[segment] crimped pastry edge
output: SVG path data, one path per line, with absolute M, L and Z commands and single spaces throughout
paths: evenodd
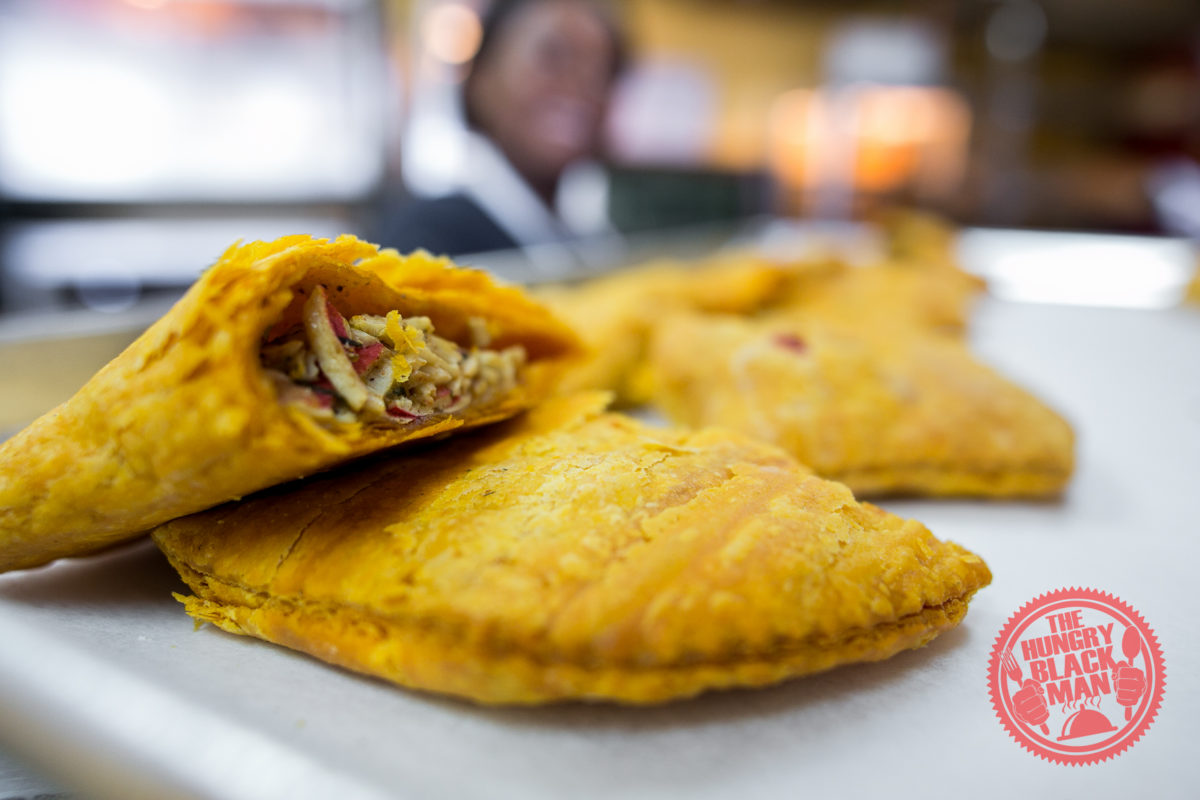
M 1017 498 L 1051 498 L 1061 495 L 1072 477 L 1072 470 L 1052 467 L 1012 469 L 998 467 L 991 469 L 967 465 L 911 464 L 881 467 L 846 467 L 817 472 L 824 478 L 846 484 L 857 498 L 899 495 L 906 496 L 919 496 L 923 495 L 1012 499 Z
M 565 659 L 547 659 L 515 651 L 493 652 L 458 639 L 441 630 L 399 622 L 356 607 L 309 604 L 302 598 L 277 598 L 230 584 L 171 559 L 181 576 L 196 594 L 225 595 L 225 601 L 198 596 L 175 595 L 199 625 L 206 621 L 230 633 L 254 636 L 350 670 L 389 681 L 405 687 L 465 698 L 484 705 L 533 705 L 569 700 L 612 702 L 628 705 L 649 705 L 691 697 L 711 690 L 761 687 L 824 671 L 843 664 L 884 660 L 902 651 L 922 647 L 961 621 L 977 588 L 916 613 L 868 628 L 851 630 L 839 638 L 791 642 L 767 652 L 685 663 L 596 665 Z

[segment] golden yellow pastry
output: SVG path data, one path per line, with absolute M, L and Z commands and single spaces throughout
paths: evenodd
M 1189 283 L 1185 291 L 1184 301 L 1200 305 L 1200 262 L 1198 260 L 1196 270 L 1192 279 Z
M 775 302 L 795 278 L 796 266 L 779 264 L 748 253 L 721 254 L 697 263 L 658 262 L 639 266 L 581 284 L 538 288 L 536 295 L 573 326 L 592 351 L 590 357 L 572 368 L 559 387 L 564 394 L 584 390 L 606 390 L 614 392 L 620 405 L 645 403 L 650 397 L 650 377 L 645 364 L 645 348 L 655 321 L 669 308 L 742 314 L 752 313 Z
M 915 268 L 911 263 L 895 261 L 857 267 L 847 267 L 838 271 L 794 281 L 775 304 L 778 310 L 855 326 L 860 330 L 888 335 L 896 327 L 914 326 L 951 333 L 965 330 L 973 301 L 984 286 L 980 279 L 962 271 L 947 267 L 928 269 Z
M 0 571 L 37 565 L 62 556 L 84 553 L 136 535 L 157 524 L 382 448 L 512 416 L 549 393 L 554 379 L 580 350 L 574 333 L 519 290 L 495 286 L 487 277 L 418 252 L 407 258 L 346 236 L 328 242 L 300 236 L 233 247 L 199 279 L 178 304 L 66 401 L 0 446 Z
M 656 401 L 673 420 L 692 425 L 722 424 L 779 445 L 824 476 L 847 483 L 857 494 L 913 493 L 934 495 L 1037 496 L 1057 494 L 1066 485 L 1073 468 L 1073 431 L 1065 421 L 1036 398 L 972 358 L 961 340 L 898 327 L 885 337 L 820 320 L 792 317 L 753 319 L 679 314 L 660 325 L 649 357 L 656 376 Z
M 866 265 L 800 273 L 780 295 L 773 307 L 802 315 L 852 325 L 863 332 L 890 335 L 893 328 L 915 326 L 950 333 L 960 332 L 966 327 L 973 300 L 987 286 L 982 279 L 965 271 L 959 266 L 954 251 L 956 230 L 935 215 L 903 209 L 884 212 L 879 217 L 885 252 L 885 258 Z
M 910 208 L 891 208 L 877 215 L 876 221 L 883 236 L 886 249 L 889 258 L 927 267 L 948 267 L 958 269 L 954 253 L 958 231 L 949 221 L 933 213 Z
M 196 595 L 182 598 L 190 615 L 234 633 L 253 635 L 401 685 L 493 703 L 538 703 L 571 698 L 651 704 L 723 687 L 763 685 L 852 662 L 877 660 L 926 643 L 961 620 L 972 594 L 991 580 L 984 561 L 959 546 L 937 540 L 923 525 L 856 501 L 845 486 L 819 479 L 779 450 L 731 432 L 651 429 L 627 417 L 602 412 L 605 396 L 587 394 L 552 399 L 522 417 L 414 454 L 368 458 L 339 470 L 162 525 L 153 537 Z
M 818 279 L 795 280 L 776 305 L 807 316 L 815 316 L 838 323 L 852 323 L 857 329 L 889 335 L 893 328 L 914 325 L 950 333 L 962 331 L 966 326 L 973 301 L 986 286 L 982 279 L 961 269 L 955 254 L 957 232 L 953 226 L 935 215 L 910 209 L 892 209 L 877 216 L 885 252 L 885 257 L 871 264 L 822 273 Z
M 559 384 L 560 392 L 571 393 L 581 390 L 601 389 L 613 392 L 620 404 L 636 404 L 644 401 L 646 394 L 639 371 L 644 361 L 644 352 L 651 322 L 645 297 L 622 282 L 600 280 L 595 283 L 569 287 L 543 287 L 535 290 L 535 296 L 544 302 L 575 329 L 588 348 L 588 354 L 569 369 Z
M 664 300 L 675 299 L 680 307 L 710 313 L 751 314 L 776 302 L 779 293 L 801 273 L 822 273 L 828 265 L 824 260 L 809 262 L 781 263 L 748 251 L 732 251 L 715 254 L 693 264 L 662 264 L 642 267 L 631 271 L 625 276 L 631 285 L 640 286 L 642 293 Z

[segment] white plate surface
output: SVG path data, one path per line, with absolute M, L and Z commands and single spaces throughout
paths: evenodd
M 0 742 L 73 788 L 110 798 L 346 798 L 739 797 L 1194 797 L 1200 654 L 1197 639 L 1200 508 L 1200 310 L 1115 310 L 986 301 L 977 314 L 973 336 L 979 353 L 1068 415 L 1078 430 L 1078 475 L 1061 503 L 891 501 L 883 504 L 984 555 L 995 573 L 995 583 L 977 596 L 963 626 L 927 647 L 877 664 L 848 667 L 767 690 L 726 692 L 651 710 L 577 705 L 531 710 L 493 710 L 396 689 L 261 642 L 193 626 L 169 593 L 181 586 L 161 557 L 145 542 L 98 557 L 0 577 Z M 1115 593 L 1141 611 L 1161 640 L 1168 673 L 1163 709 L 1145 737 L 1116 760 L 1069 768 L 1041 761 L 1010 740 L 991 710 L 985 683 L 989 648 L 1005 619 L 1035 595 L 1064 586 L 1089 586 Z

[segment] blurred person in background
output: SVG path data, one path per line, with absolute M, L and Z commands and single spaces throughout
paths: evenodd
M 609 95 L 624 61 L 623 41 L 607 8 L 584 0 L 497 0 L 484 16 L 482 40 L 462 89 L 464 115 L 471 132 L 461 188 L 448 196 L 416 200 L 385 210 L 374 237 L 382 244 L 406 251 L 419 248 L 450 255 L 570 242 L 578 236 L 603 232 L 587 229 L 559 212 L 561 183 L 567 169 L 598 154 Z

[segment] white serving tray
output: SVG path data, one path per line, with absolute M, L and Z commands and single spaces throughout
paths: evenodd
M 1078 472 L 1065 500 L 1047 503 L 893 501 L 881 503 L 984 555 L 995 573 L 995 583 L 977 596 L 963 625 L 926 648 L 877 664 L 854 666 L 760 691 L 732 691 L 652 709 L 576 705 L 499 711 L 395 688 L 261 642 L 194 626 L 169 593 L 182 587 L 162 558 L 145 542 L 93 558 L 0 577 L 0 745 L 27 759 L 59 783 L 98 798 L 227 798 L 231 800 L 363 798 L 936 797 L 1193 797 L 1200 699 L 1197 689 L 1200 542 L 1200 309 L 1123 310 L 1008 303 L 990 299 L 978 310 L 972 334 L 978 353 L 1067 414 L 1078 430 Z M 1041 761 L 1010 740 L 991 710 L 985 681 L 989 648 L 1007 617 L 1035 595 L 1064 586 L 1088 586 L 1115 593 L 1143 613 L 1162 643 L 1168 674 L 1163 707 L 1146 736 L 1123 755 L 1102 764 L 1071 768 Z

